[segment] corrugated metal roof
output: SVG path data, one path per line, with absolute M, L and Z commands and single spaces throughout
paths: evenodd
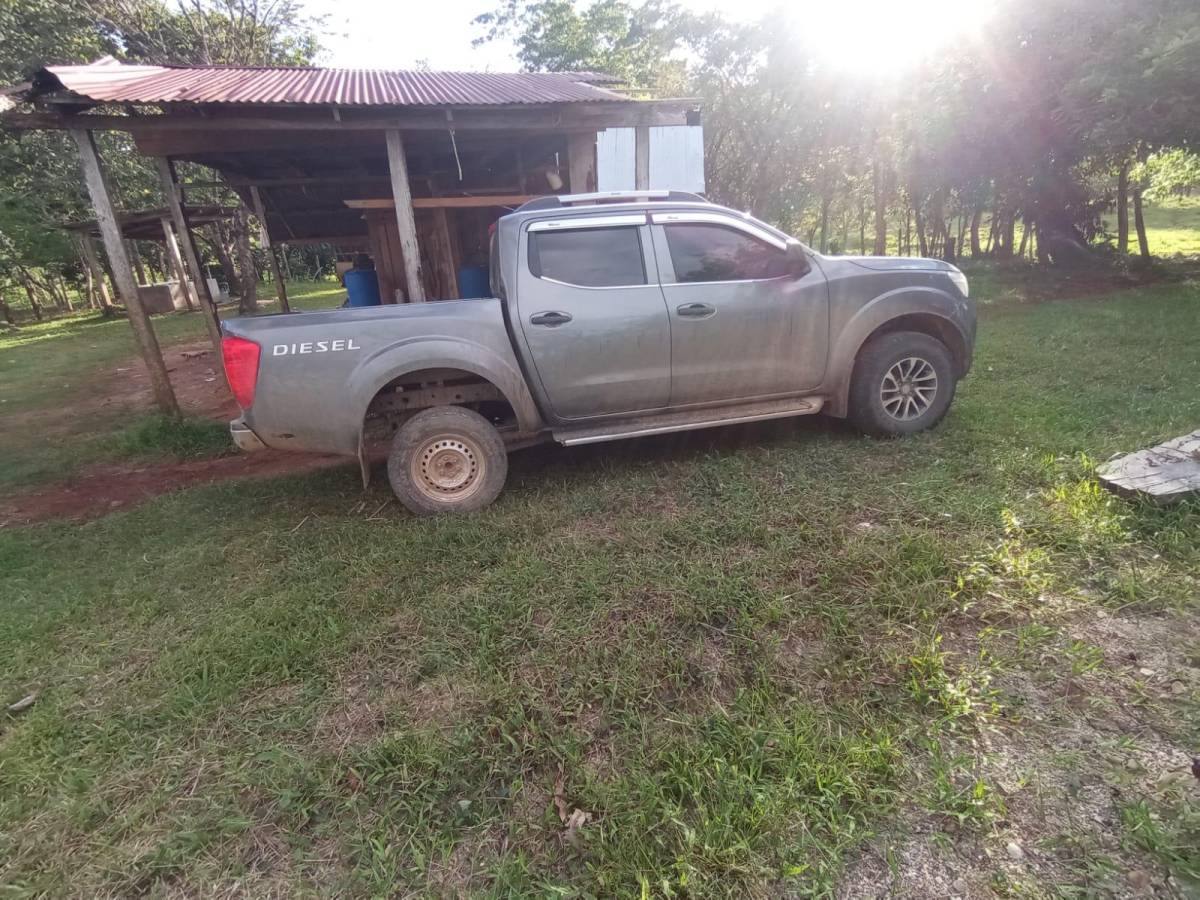
M 612 80 L 594 73 L 488 73 L 284 67 L 160 66 L 126 64 L 107 59 L 90 65 L 54 66 L 44 69 L 64 88 L 96 102 L 133 103 L 335 104 L 349 106 L 477 106 L 627 100 L 624 96 L 591 83 Z

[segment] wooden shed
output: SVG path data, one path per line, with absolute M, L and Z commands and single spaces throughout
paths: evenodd
M 18 126 L 126 130 L 144 155 L 172 161 L 184 160 L 210 166 L 254 211 L 261 210 L 270 242 L 326 242 L 367 251 L 375 258 L 385 302 L 459 297 L 458 272 L 465 266 L 486 264 L 487 227 L 507 209 L 537 195 L 597 190 L 597 134 L 608 128 L 630 128 L 650 146 L 650 127 L 698 125 L 698 108 L 688 101 L 639 101 L 618 93 L 611 77 L 589 73 L 495 73 L 129 65 L 106 59 L 90 65 L 48 67 L 35 74 L 28 96 L 40 112 L 7 119 Z
M 90 65 L 52 66 L 37 71 L 24 94 L 25 108 L 6 112 L 1 119 L 7 128 L 70 130 L 75 140 L 106 250 L 148 364 L 158 349 L 139 306 L 92 133 L 103 129 L 129 132 L 139 152 L 155 160 L 184 252 L 184 260 L 198 286 L 214 343 L 219 342 L 219 326 L 202 277 L 188 215 L 189 190 L 228 185 L 263 224 L 262 241 L 273 262 L 272 243 L 321 242 L 373 255 L 384 303 L 460 297 L 460 273 L 486 265 L 489 226 L 507 210 L 535 196 L 597 190 L 597 136 L 609 128 L 632 129 L 636 187 L 650 187 L 651 129 L 660 140 L 665 128 L 697 129 L 700 109 L 693 100 L 636 100 L 619 92 L 613 78 L 593 73 L 487 73 L 309 68 L 132 65 L 106 58 Z M 176 162 L 197 162 L 217 172 L 217 182 L 180 182 Z

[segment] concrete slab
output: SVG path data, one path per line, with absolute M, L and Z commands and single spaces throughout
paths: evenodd
M 1143 497 L 1160 504 L 1168 504 L 1200 491 L 1200 428 L 1193 432 L 1148 449 L 1138 451 L 1110 461 L 1097 468 L 1099 481 L 1111 490 Z

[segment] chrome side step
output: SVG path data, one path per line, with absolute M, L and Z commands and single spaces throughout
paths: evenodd
M 821 410 L 825 400 L 819 396 L 741 404 L 723 410 L 710 408 L 640 417 L 588 428 L 553 430 L 554 440 L 566 446 L 571 446 L 707 428 L 813 414 Z

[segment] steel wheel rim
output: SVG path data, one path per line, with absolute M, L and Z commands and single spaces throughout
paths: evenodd
M 899 421 L 911 421 L 918 418 L 928 411 L 937 395 L 938 385 L 936 370 L 930 362 L 920 357 L 910 356 L 898 361 L 885 373 L 880 386 L 879 395 L 884 411 L 891 417 Z
M 412 457 L 410 469 L 413 482 L 423 495 L 438 502 L 459 502 L 473 495 L 484 482 L 486 473 L 486 459 L 480 447 L 470 438 L 460 435 L 441 435 L 425 442 Z

